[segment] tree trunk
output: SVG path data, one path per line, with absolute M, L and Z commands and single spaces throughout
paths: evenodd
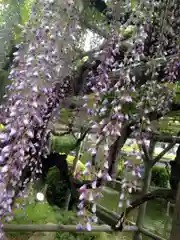
M 125 126 L 121 133 L 121 134 L 111 146 L 109 156 L 108 158 L 109 166 L 108 174 L 112 177 L 115 177 L 116 175 L 117 166 L 118 162 L 116 161 L 118 156 L 119 152 L 124 145 L 127 139 L 130 135 L 132 131 L 130 127 L 129 126 Z
M 174 160 L 175 161 L 170 161 L 171 168 L 170 181 L 171 189 L 177 191 L 180 178 L 179 176 L 180 172 L 180 146 L 179 146 L 176 152 L 176 156 Z
M 178 189 L 177 193 L 176 202 L 174 210 L 173 222 L 172 223 L 172 228 L 170 236 L 170 239 L 168 240 L 179 240 L 180 238 L 179 234 L 180 236 L 180 182 L 178 185 Z

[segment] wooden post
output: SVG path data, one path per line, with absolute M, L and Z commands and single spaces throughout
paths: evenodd
M 151 179 L 151 168 L 149 168 L 149 164 L 147 163 L 145 163 L 144 166 L 145 166 L 144 179 L 142 190 L 141 194 L 144 195 L 148 193 L 148 189 L 150 185 Z M 136 224 L 138 228 L 141 228 L 143 223 L 146 209 L 146 205 L 148 204 L 145 203 L 141 205 L 140 206 L 138 212 L 138 214 Z M 141 239 L 141 235 L 140 232 L 136 232 L 133 239 L 135 240 L 139 240 Z
M 153 140 L 150 141 L 149 151 L 149 155 L 151 159 L 148 159 L 144 160 L 144 169 L 145 167 L 144 178 L 143 185 L 141 193 L 143 195 L 147 194 L 150 186 L 151 181 L 152 167 L 151 160 L 152 162 L 152 157 L 155 145 L 155 141 Z M 146 210 L 146 207 L 147 203 L 143 203 L 145 204 L 140 205 L 138 212 L 138 214 L 136 224 L 139 229 L 142 228 L 143 223 Z M 138 230 L 134 235 L 133 240 L 140 240 L 142 239 L 141 234 Z
M 80 153 L 81 153 L 83 146 L 84 141 L 85 143 L 86 136 L 85 139 L 81 142 L 76 151 L 76 155 L 74 161 L 73 160 L 72 173 L 74 177 L 75 171 L 76 173 L 76 168 L 78 161 L 80 157 Z M 65 210 L 68 210 L 69 208 L 69 206 L 71 198 L 71 194 L 70 190 L 68 190 L 67 195 L 65 207 Z M 79 133 L 78 136 L 79 139 L 81 137 L 81 133 Z
M 174 214 L 172 223 L 172 227 L 171 231 L 170 238 L 169 240 L 179 240 L 180 238 L 180 184 L 179 182 L 178 187 L 176 199 L 176 202 L 174 210 Z
M 80 154 L 82 150 L 83 146 L 87 136 L 86 136 L 84 140 L 81 142 L 76 151 L 76 155 L 74 161 L 73 162 L 72 171 L 73 175 L 74 175 L 78 161 L 80 157 Z M 81 137 L 81 133 L 79 133 L 78 136 L 79 139 Z

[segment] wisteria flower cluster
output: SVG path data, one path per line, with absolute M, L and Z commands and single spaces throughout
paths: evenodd
M 40 156 L 48 154 L 48 147 L 49 133 L 48 126 L 49 122 L 52 118 L 54 111 L 59 105 L 60 100 L 67 94 L 68 82 L 63 82 L 63 80 L 70 70 L 69 53 L 73 50 L 69 46 L 74 40 L 77 28 L 76 19 L 71 17 L 72 11 L 74 11 L 73 2 L 69 3 L 58 2 L 51 0 L 46 0 L 39 3 L 38 7 L 32 16 L 31 20 L 27 25 L 24 31 L 24 36 L 25 42 L 19 45 L 19 51 L 15 53 L 14 63 L 9 76 L 11 83 L 6 103 L 6 114 L 5 129 L 0 134 L 1 145 L 0 160 L 1 165 L 0 174 L 1 181 L 0 184 L 0 218 L 2 219 L 12 213 L 12 208 L 15 198 L 19 192 L 19 187 L 35 180 L 36 176 L 41 172 L 41 167 Z M 29 165 L 31 172 L 31 176 L 22 183 L 21 180 L 23 176 L 23 169 Z M 58 19 L 61 14 L 63 21 Z

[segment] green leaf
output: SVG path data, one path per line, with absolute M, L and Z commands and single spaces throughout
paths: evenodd
M 136 3 L 136 0 L 131 0 L 131 9 L 134 9 L 136 5 L 137 1 Z

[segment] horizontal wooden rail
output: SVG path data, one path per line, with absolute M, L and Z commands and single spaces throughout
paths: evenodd
M 3 228 L 5 232 L 18 232 L 16 231 L 25 232 L 88 232 L 85 227 L 81 230 L 78 230 L 76 225 L 67 225 L 49 224 L 4 224 Z M 100 225 L 98 226 L 92 226 L 92 228 L 91 232 L 113 232 L 113 230 L 107 225 Z M 123 230 L 123 232 L 132 232 L 137 231 L 137 227 L 135 226 L 125 226 Z

